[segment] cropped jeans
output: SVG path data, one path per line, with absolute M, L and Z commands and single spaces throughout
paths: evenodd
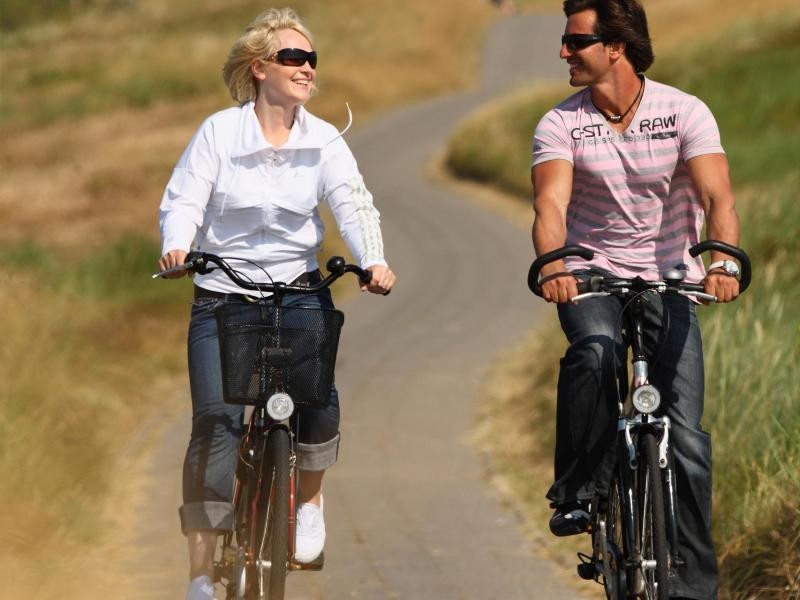
M 644 318 L 645 350 L 650 361 L 650 381 L 662 394 L 662 412 L 670 418 L 677 484 L 679 553 L 686 565 L 677 568 L 670 582 L 671 595 L 705 600 L 716 598 L 719 578 L 711 534 L 711 436 L 701 429 L 704 397 L 704 373 L 702 343 L 694 305 L 687 297 L 653 294 L 647 296 Z M 561 363 L 558 386 L 555 463 L 555 482 L 546 495 L 554 506 L 577 500 L 590 500 L 595 492 L 607 494 L 614 457 L 618 394 L 627 391 L 627 343 L 620 334 L 622 301 L 612 296 L 585 300 L 575 304 L 559 304 L 558 311 L 561 325 L 570 345 Z
M 239 445 L 243 430 L 244 406 L 225 403 L 223 399 L 219 344 L 214 310 L 225 300 L 212 298 L 199 298 L 193 302 L 188 335 L 188 362 L 193 413 L 191 436 L 183 467 L 183 503 L 179 511 L 183 531 L 208 530 L 225 531 L 233 529 L 233 513 L 232 498 Z M 298 453 L 297 468 L 314 471 L 326 469 L 336 463 L 339 441 L 339 404 L 337 391 L 333 385 L 329 404 L 324 408 L 300 408 L 300 431 L 296 432 Z M 329 290 L 310 295 L 287 294 L 282 302 L 284 306 L 306 307 L 332 309 L 333 304 Z

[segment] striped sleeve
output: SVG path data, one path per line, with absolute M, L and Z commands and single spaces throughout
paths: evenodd
M 532 143 L 532 167 L 538 164 L 557 159 L 562 159 L 574 164 L 574 158 L 571 138 L 569 136 L 567 128 L 560 113 L 554 109 L 545 114 L 538 124 L 535 130 Z
M 724 153 L 721 143 L 719 130 L 715 118 L 705 103 L 695 97 L 691 97 L 689 103 L 682 112 L 681 135 L 681 155 L 684 160 L 688 160 L 697 156 L 708 154 Z
M 386 266 L 384 255 L 382 234 L 380 226 L 380 215 L 373 203 L 373 197 L 366 187 L 355 160 L 347 144 L 340 137 L 323 150 L 327 155 L 323 161 L 323 196 L 335 218 L 342 238 L 353 256 L 363 269 L 377 264 Z

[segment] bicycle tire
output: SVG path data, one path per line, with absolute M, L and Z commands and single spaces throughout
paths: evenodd
M 256 571 L 250 554 L 252 546 L 251 539 L 255 530 L 253 524 L 256 516 L 250 513 L 258 488 L 258 479 L 260 475 L 260 466 L 256 464 L 245 460 L 244 456 L 258 456 L 263 453 L 257 448 L 248 446 L 248 451 L 240 453 L 236 476 L 238 488 L 235 494 L 234 509 L 235 530 L 228 536 L 229 542 L 235 540 L 235 557 L 233 564 L 229 565 L 231 570 L 229 583 L 227 587 L 226 600 L 252 600 L 257 599 L 257 591 L 253 592 Z
M 620 498 L 620 483 L 618 478 L 615 474 L 610 481 L 608 497 L 602 502 L 603 509 L 598 516 L 598 526 L 594 533 L 597 538 L 595 542 L 595 555 L 600 561 L 604 590 L 608 600 L 626 600 L 626 573 L 623 564 L 622 550 L 623 546 L 621 517 L 623 509 Z M 604 530 L 599 526 L 602 522 Z
M 276 427 L 269 432 L 262 464 L 262 493 L 259 512 L 261 516 L 259 527 L 259 557 L 263 564 L 270 564 L 269 568 L 259 568 L 259 578 L 260 600 L 283 600 L 285 592 L 285 582 L 288 570 L 288 548 L 290 477 L 290 442 L 288 430 L 282 427 Z
M 669 559 L 665 518 L 665 506 L 658 451 L 658 445 L 655 433 L 651 431 L 646 431 L 641 434 L 639 442 L 641 460 L 639 464 L 639 499 L 638 508 L 640 528 L 640 548 L 643 561 L 655 562 L 654 568 L 641 568 L 644 587 L 644 599 L 669 600 Z

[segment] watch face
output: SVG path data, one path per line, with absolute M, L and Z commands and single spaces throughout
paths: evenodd
M 736 263 L 732 261 L 727 260 L 722 264 L 725 271 L 731 275 L 739 275 L 739 268 Z

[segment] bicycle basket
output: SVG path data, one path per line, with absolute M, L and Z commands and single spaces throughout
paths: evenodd
M 329 402 L 339 337 L 345 315 L 337 310 L 277 306 L 258 304 L 225 303 L 215 310 L 219 334 L 224 398 L 227 403 L 254 405 L 264 403 L 274 392 L 281 391 L 288 393 L 297 405 L 323 407 Z

